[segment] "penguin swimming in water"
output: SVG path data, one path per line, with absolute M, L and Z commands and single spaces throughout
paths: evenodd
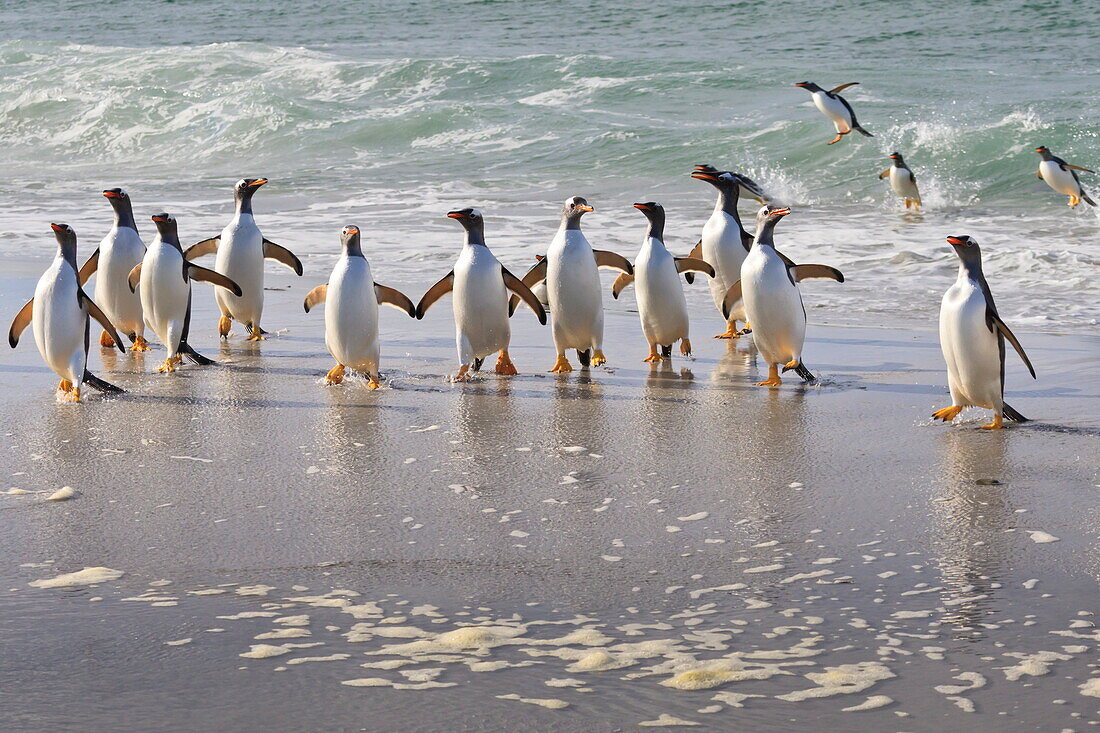
M 852 107 L 844 98 L 840 96 L 839 92 L 860 82 L 846 83 L 827 91 L 812 82 L 807 81 L 794 84 L 811 92 L 815 104 L 822 113 L 833 121 L 837 133 L 835 138 L 827 144 L 832 145 L 839 141 L 854 129 L 866 137 L 874 137 L 871 133 L 865 130 L 859 123 Z
M 163 373 L 175 372 L 185 355 L 197 365 L 209 365 L 215 362 L 194 350 L 188 343 L 192 301 L 191 282 L 195 280 L 204 281 L 225 289 L 237 296 L 241 295 L 242 289 L 235 281 L 218 272 L 196 265 L 185 258 L 179 239 L 176 220 L 167 213 L 160 213 L 151 217 L 157 228 L 157 235 L 147 250 L 142 262 L 129 273 L 128 281 L 131 291 L 136 291 L 139 285 L 144 317 L 147 323 L 167 350 L 166 360 L 157 370 Z
M 566 349 L 575 349 L 582 367 L 602 365 L 607 361 L 602 349 L 604 325 L 603 306 L 598 268 L 605 267 L 619 270 L 626 275 L 633 275 L 633 268 L 625 258 L 613 252 L 593 249 L 581 229 L 580 222 L 583 215 L 594 210 L 584 197 L 574 196 L 565 201 L 561 214 L 560 226 L 545 255 L 522 277 L 522 283 L 533 289 L 544 280 L 551 316 L 551 326 L 557 357 L 551 373 L 565 373 L 573 370 L 566 354 Z M 509 303 L 509 315 L 519 304 L 520 297 L 512 294 Z
M 216 253 L 215 270 L 241 285 L 242 294 L 236 295 L 221 289 L 215 291 L 215 298 L 222 314 L 219 323 L 219 336 L 227 339 L 234 320 L 240 321 L 248 329 L 248 341 L 265 340 L 264 332 L 260 325 L 263 307 L 264 259 L 272 259 L 290 268 L 300 277 L 303 272 L 302 262 L 290 251 L 264 237 L 253 216 L 252 199 L 256 191 L 269 181 L 265 178 L 246 178 L 238 181 L 234 186 L 235 214 L 219 235 L 202 241 L 188 248 L 184 256 L 189 262 L 208 254 Z
M 369 378 L 368 389 L 380 388 L 378 326 L 379 304 L 391 305 L 416 318 L 416 309 L 410 299 L 395 289 L 376 283 L 373 279 L 371 268 L 362 251 L 359 227 L 352 225 L 344 227 L 341 233 L 342 252 L 327 283 L 313 288 L 305 297 L 304 308 L 307 313 L 319 303 L 325 302 L 325 339 L 327 348 L 338 363 L 326 374 L 326 383 L 332 385 L 342 383 L 346 369 L 366 374 Z
M 79 271 L 81 285 L 85 284 L 92 274 L 98 272 L 95 288 L 95 299 L 112 323 L 132 341 L 131 351 L 140 352 L 149 350 L 144 334 L 145 327 L 139 294 L 130 292 L 127 282 L 128 273 L 143 260 L 146 248 L 138 232 L 129 195 L 122 187 L 103 190 L 102 195 L 108 199 L 114 211 L 114 225 Z M 105 329 L 100 336 L 100 346 L 114 347 L 116 343 Z
M 757 215 L 757 232 L 752 249 L 742 265 L 740 281 L 732 285 L 724 301 L 723 309 L 726 314 L 737 300 L 743 300 L 746 314 L 753 324 L 753 340 L 769 368 L 768 379 L 757 384 L 777 388 L 781 383 L 779 365 L 783 363 L 783 372 L 794 369 L 805 381 L 814 381 L 814 375 L 802 362 L 807 317 L 797 283 L 804 279 L 821 278 L 844 282 L 844 276 L 840 271 L 829 266 L 815 264 L 795 265 L 778 253 L 774 245 L 774 228 L 781 219 L 791 213 L 790 208 L 773 208 L 764 206 Z
M 1093 173 L 1092 170 L 1067 163 L 1059 157 L 1054 156 L 1046 146 L 1040 146 L 1034 150 L 1041 155 L 1042 160 L 1039 165 L 1037 176 L 1051 188 L 1057 192 L 1068 196 L 1068 205 L 1072 208 L 1077 206 L 1082 200 L 1094 207 L 1097 205 L 1087 194 L 1081 185 L 1077 171 Z
M 879 179 L 889 178 L 889 183 L 896 194 L 903 198 L 906 209 L 913 208 L 919 211 L 921 207 L 921 198 L 916 183 L 915 176 L 906 164 L 900 152 L 894 152 L 888 157 L 892 162 L 892 166 L 879 174 Z
M 960 261 L 956 282 L 947 290 L 942 300 L 940 314 L 940 342 L 947 369 L 952 405 L 935 412 L 933 417 L 950 423 L 966 406 L 985 407 L 994 410 L 994 422 L 981 426 L 986 429 L 1002 429 L 1004 416 L 1019 423 L 1028 419 L 1004 402 L 1005 341 L 1010 342 L 1035 379 L 1035 371 L 1020 342 L 999 316 L 990 289 L 983 273 L 980 247 L 974 238 L 964 235 L 947 237 Z
M 120 351 L 126 352 L 114 327 L 103 311 L 85 293 L 79 280 L 76 262 L 77 237 L 75 231 L 66 224 L 52 223 L 58 247 L 56 258 L 39 279 L 33 298 L 22 307 L 15 317 L 9 330 L 9 346 L 15 348 L 23 331 L 31 324 L 37 347 L 44 361 L 61 379 L 58 389 L 66 401 L 79 402 L 81 386 L 85 382 L 102 393 L 120 393 L 124 390 L 93 375 L 86 367 L 90 337 L 90 318 L 95 318 Z
M 485 243 L 483 216 L 479 210 L 467 208 L 449 212 L 447 216 L 458 221 L 466 231 L 464 245 L 453 270 L 427 291 L 416 308 L 416 318 L 422 319 L 430 306 L 448 292 L 454 291 L 454 313 L 457 347 L 460 365 L 455 381 L 466 381 L 470 369 L 479 370 L 484 358 L 495 352 L 501 352 L 494 371 L 503 375 L 514 375 L 518 373 L 508 354 L 510 337 L 508 291 L 515 293 L 535 312 L 541 324 L 546 325 L 546 313 L 541 304 L 526 285 L 500 264 Z
M 690 271 L 704 273 L 713 278 L 716 269 L 702 260 L 690 257 L 674 257 L 667 249 L 663 240 L 666 213 L 658 202 L 633 203 L 648 219 L 648 227 L 635 262 L 634 280 L 636 285 L 638 310 L 643 333 L 649 345 L 649 354 L 643 361 L 654 363 L 671 358 L 672 345 L 679 340 L 682 355 L 690 357 L 689 321 L 686 301 L 678 274 Z

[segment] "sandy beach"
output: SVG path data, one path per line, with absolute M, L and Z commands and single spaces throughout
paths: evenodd
M 1096 675 L 1100 401 L 1100 338 L 1019 333 L 1040 373 L 1035 383 L 1011 360 L 1006 393 L 1034 422 L 993 433 L 976 429 L 988 413 L 974 410 L 960 425 L 932 424 L 929 413 L 948 402 L 935 332 L 811 325 L 805 359 L 822 380 L 809 388 L 792 379 L 775 392 L 753 386 L 762 373 L 747 342 L 730 346 L 709 337 L 722 329 L 715 312 L 692 307 L 696 359 L 650 369 L 631 299 L 608 303 L 608 368 L 551 376 L 550 333 L 523 310 L 512 321 L 517 378 L 484 377 L 462 386 L 444 381 L 456 369 L 449 300 L 418 323 L 386 308 L 382 322 L 384 388 L 371 393 L 360 384 L 324 388 L 323 315 L 302 313 L 300 299 L 324 274 L 308 265 L 302 281 L 269 268 L 267 329 L 279 332 L 263 344 L 216 343 L 210 293 L 197 297 L 193 344 L 223 365 L 156 375 L 162 352 L 135 357 L 94 350 L 95 371 L 129 392 L 62 406 L 30 340 L 0 361 L 0 422 L 6 478 L 0 492 L 0 684 L 8 693 L 0 715 L 3 730 L 183 729 L 352 730 L 479 730 L 483 729 L 610 730 L 677 724 L 713 730 L 822 727 L 833 730 L 1087 730 L 1099 720 Z M 11 313 L 32 289 L 37 263 L 26 263 L 0 284 L 0 310 Z M 421 282 L 389 282 L 419 297 Z M 76 493 L 68 500 L 46 501 L 65 485 Z M 92 575 L 41 583 L 88 567 Z

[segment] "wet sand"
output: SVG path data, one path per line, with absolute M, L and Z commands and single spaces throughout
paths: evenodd
M 1009 401 L 1035 422 L 994 433 L 977 430 L 989 413 L 974 410 L 961 425 L 932 424 L 930 412 L 949 403 L 934 331 L 812 326 L 805 361 L 823 380 L 809 388 L 792 379 L 775 392 L 752 385 L 764 372 L 746 342 L 729 347 L 709 337 L 721 328 L 712 310 L 693 310 L 697 359 L 650 369 L 631 299 L 608 305 L 608 368 L 554 377 L 550 334 L 526 311 L 513 318 L 516 379 L 487 374 L 464 386 L 443 380 L 455 367 L 449 300 L 420 322 L 383 310 L 384 389 L 324 388 L 323 315 L 301 313 L 300 300 L 318 277 L 294 281 L 272 272 L 265 327 L 281 332 L 262 344 L 216 345 L 210 292 L 197 295 L 194 345 L 224 365 L 156 375 L 161 350 L 139 357 L 95 353 L 96 372 L 130 391 L 110 400 L 91 393 L 83 406 L 59 405 L 30 338 L 0 362 L 0 430 L 6 477 L 0 496 L 0 686 L 8 692 L 0 716 L 3 730 L 85 729 L 448 730 L 484 729 L 631 730 L 644 723 L 693 722 L 703 729 L 967 730 L 1089 730 L 1100 720 L 1098 648 L 1100 338 L 1020 333 L 1041 379 L 1010 362 Z M 98 584 L 41 589 L 31 582 L 101 566 L 124 574 Z M 0 310 L 12 314 L 33 287 L 32 278 L 3 281 Z M 75 488 L 75 499 L 44 501 L 63 485 Z M 423 285 L 393 282 L 417 299 Z

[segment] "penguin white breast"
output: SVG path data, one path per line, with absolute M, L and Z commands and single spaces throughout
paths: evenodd
M 1062 169 L 1060 165 L 1053 161 L 1041 161 L 1039 171 L 1045 181 L 1053 190 L 1066 195 L 1078 195 L 1081 187 L 1070 171 Z
M 187 312 L 190 284 L 183 276 L 183 255 L 176 248 L 156 240 L 150 247 L 143 261 L 139 288 L 145 321 L 172 355 L 177 350 Z
M 702 233 L 702 258 L 715 269 L 715 278 L 708 278 L 713 302 L 720 311 L 727 291 L 741 276 L 741 267 L 747 254 L 740 236 L 740 230 L 735 219 L 730 214 L 717 209 L 704 225 Z M 744 320 L 743 308 L 737 303 L 730 316 L 739 320 Z
M 258 322 L 263 306 L 264 261 L 263 236 L 251 214 L 239 214 L 223 230 L 218 248 L 215 269 L 233 280 L 241 287 L 242 296 L 238 297 L 223 288 L 215 288 L 216 301 L 235 318 L 243 323 Z
M 909 170 L 905 168 L 900 168 L 896 166 L 892 166 L 890 170 L 889 180 L 892 188 L 896 194 L 902 197 L 913 198 L 917 197 L 917 187 Z
M 813 99 L 815 104 L 820 111 L 832 120 L 838 132 L 847 132 L 851 130 L 851 116 L 846 106 L 837 98 L 828 96 L 824 91 L 813 92 Z
M 754 342 L 768 364 L 784 363 L 792 359 L 800 359 L 805 336 L 806 318 L 800 292 L 789 276 L 786 264 L 773 249 L 755 246 L 742 267 L 742 290 L 747 318 L 751 323 Z
M 135 266 L 143 261 L 146 248 L 138 233 L 130 227 L 114 227 L 99 244 L 99 258 L 95 289 L 95 301 L 119 331 L 127 334 L 140 333 L 143 329 L 142 307 L 139 294 L 130 292 L 127 276 Z
M 675 260 L 662 243 L 652 238 L 647 238 L 635 261 L 635 284 L 639 315 L 643 332 L 648 342 L 667 346 L 690 335 L 686 301 L 675 265 Z
M 40 278 L 35 291 L 32 318 L 32 327 L 36 344 L 44 361 L 57 375 L 78 385 L 82 382 L 86 355 L 85 341 L 87 325 L 86 310 L 78 303 L 78 286 L 76 271 L 59 256 Z
M 592 248 L 584 234 L 579 230 L 559 230 L 547 252 L 547 294 L 549 299 L 553 333 L 556 345 L 563 350 L 568 348 L 587 349 L 598 345 L 596 341 L 602 341 L 603 321 L 603 308 L 599 274 Z
M 949 376 L 949 384 L 954 404 L 962 406 L 977 406 L 998 410 L 1002 400 L 1001 377 L 1001 356 L 997 335 L 989 329 L 986 323 L 986 299 L 979 285 L 963 275 L 946 293 L 941 301 L 940 322 L 940 341 Z
M 480 245 L 465 245 L 456 263 L 454 271 L 453 298 L 454 316 L 459 340 L 465 339 L 468 344 L 474 358 L 483 358 L 506 347 L 511 336 L 508 318 L 507 296 L 500 263 L 487 247 Z
M 378 307 L 370 265 L 363 257 L 343 255 L 337 263 L 329 280 L 325 308 L 325 334 L 327 347 L 337 362 L 358 371 L 377 372 L 379 355 L 378 332 Z

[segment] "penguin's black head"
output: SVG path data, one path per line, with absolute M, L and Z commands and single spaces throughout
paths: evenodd
M 980 258 L 980 249 L 976 240 L 968 235 L 959 235 L 957 236 L 947 236 L 947 242 L 952 246 L 959 257 L 965 260 L 975 257 Z
M 152 216 L 151 219 L 155 224 L 159 233 L 163 239 L 173 240 L 176 238 L 177 226 L 176 220 L 172 216 L 166 212 L 162 212 Z
M 562 218 L 567 221 L 578 221 L 583 214 L 594 211 L 594 208 L 590 205 L 584 197 L 574 196 L 565 201 L 562 211 Z
M 257 190 L 269 181 L 265 178 L 243 178 L 238 181 L 234 187 L 235 198 L 240 199 L 251 198 Z
M 447 213 L 447 217 L 457 220 L 464 228 L 469 229 L 483 224 L 483 219 L 482 214 L 479 210 L 471 208 L 466 208 L 459 210 L 454 210 Z
M 360 230 L 358 226 L 354 225 L 346 225 L 341 232 L 341 243 L 346 247 L 354 243 L 358 243 L 360 236 Z
M 707 182 L 724 192 L 734 193 L 739 190 L 740 180 L 737 175 L 728 171 L 718 171 L 696 170 L 690 174 L 693 179 Z
M 1051 152 L 1047 146 L 1043 145 L 1036 148 L 1034 152 L 1038 153 L 1042 156 L 1044 160 L 1048 159 L 1053 156 Z
M 51 223 L 51 227 L 54 233 L 58 244 L 62 247 L 75 247 L 76 243 L 76 232 L 68 224 L 60 223 Z
M 102 192 L 103 196 L 111 201 L 112 205 L 114 205 L 116 201 L 128 201 L 129 197 L 126 191 L 121 188 L 110 188 L 112 189 L 107 189 Z
M 786 207 L 773 207 L 769 205 L 764 205 L 759 210 L 756 216 L 756 227 L 759 234 L 765 227 L 772 228 L 784 217 L 792 213 L 790 209 Z
M 902 162 L 903 159 L 901 153 L 895 151 L 888 156 L 892 161 Z
M 795 84 L 796 87 L 804 88 L 808 91 L 813 92 L 820 91 L 821 89 L 817 84 L 809 81 L 804 81 Z

